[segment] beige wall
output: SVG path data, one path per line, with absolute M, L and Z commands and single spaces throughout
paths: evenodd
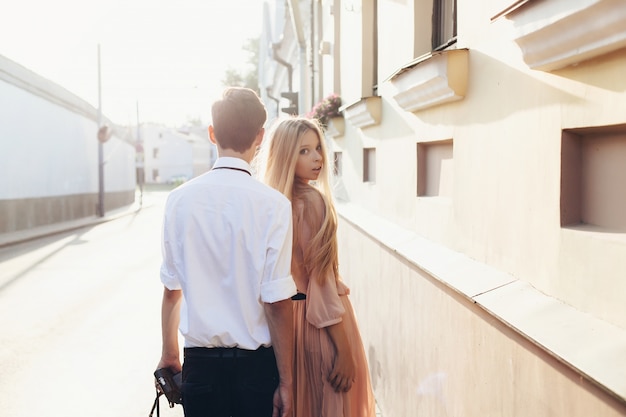
M 442 416 L 626 416 L 626 279 L 626 243 L 623 186 L 626 170 L 623 157 L 626 153 L 626 40 L 626 4 L 616 0 L 562 0 L 519 2 L 512 0 L 457 0 L 457 42 L 448 50 L 431 54 L 432 2 L 419 0 L 345 1 L 323 2 L 325 40 L 333 40 L 332 53 L 324 56 L 320 92 L 340 92 L 344 106 L 345 131 L 328 135 L 332 152 L 341 152 L 341 175 L 337 180 L 341 273 L 349 285 L 369 359 L 376 397 L 384 417 Z M 449 86 L 455 96 L 442 104 L 424 106 L 415 96 L 435 97 Z M 374 172 L 364 181 L 364 149 L 372 149 Z M 290 60 L 303 79 L 307 77 L 301 60 Z M 380 114 L 366 114 L 371 103 L 381 104 Z M 277 72 L 271 86 L 286 85 Z M 371 14 L 375 2 L 378 14 L 375 28 Z M 597 35 L 598 43 L 585 41 Z M 376 50 L 376 61 L 368 58 Z
M 379 94 L 382 98 L 381 124 L 356 129 L 347 119 L 344 135 L 332 138 L 333 150 L 342 152 L 342 176 L 338 180 L 338 197 L 341 201 L 341 271 L 353 290 L 352 297 L 363 331 L 377 397 L 384 416 L 626 416 L 626 310 L 623 297 L 626 292 L 626 239 L 623 210 L 612 210 L 596 196 L 625 192 L 618 185 L 601 192 L 599 178 L 625 178 L 626 163 L 603 163 L 626 152 L 626 130 L 609 135 L 616 147 L 603 146 L 601 155 L 592 154 L 593 142 L 581 146 L 591 190 L 579 205 L 583 219 L 609 219 L 611 228 L 580 225 L 562 227 L 561 171 L 563 130 L 626 124 L 626 50 L 620 49 L 553 72 L 530 69 L 517 43 L 512 19 L 490 19 L 513 1 L 458 2 L 459 35 L 456 47 L 469 49 L 468 88 L 462 100 L 412 112 L 404 111 L 393 98 L 397 91 L 388 79 L 396 69 L 412 60 L 411 26 L 415 13 L 414 2 L 379 0 Z M 361 42 L 356 17 L 342 9 L 342 95 L 358 100 Z M 434 159 L 445 160 L 445 170 L 425 183 L 431 190 L 440 179 L 446 192 L 418 196 L 419 146 L 434 150 Z M 444 277 L 427 268 L 432 259 L 412 239 L 400 240 L 399 236 L 414 236 L 442 249 L 435 258 Z M 376 181 L 363 182 L 363 148 L 376 148 Z M 437 156 L 438 144 L 451 142 L 453 149 Z M 482 282 L 493 275 L 501 278 L 481 288 Z M 604 198 L 620 207 L 622 199 Z M 469 273 L 465 264 L 481 265 Z
M 616 68 L 626 71 L 626 54 L 613 54 L 598 61 L 579 64 L 588 84 L 575 83 L 569 78 L 554 74 L 514 68 L 478 50 L 470 49 L 470 85 L 467 97 L 459 102 L 422 111 L 417 114 L 408 114 L 397 107 L 392 99 L 384 99 L 383 120 L 380 125 L 353 133 L 353 144 L 347 136 L 339 140 L 358 165 L 358 146 L 376 146 L 378 160 L 377 185 L 363 184 L 358 177 L 344 178 L 352 200 L 366 205 L 374 211 L 427 237 L 529 281 L 539 289 L 626 328 L 626 317 L 621 299 L 615 293 L 624 294 L 624 255 L 626 239 L 589 233 L 584 236 L 569 238 L 571 232 L 560 230 L 560 191 L 561 137 L 563 128 L 624 123 L 623 107 L 616 104 L 626 101 L 626 80 Z M 414 148 L 417 142 L 446 140 L 454 140 L 454 193 L 451 199 L 416 198 L 416 158 Z M 594 278 L 581 294 L 579 287 L 570 283 L 584 280 L 581 273 Z M 598 246 L 597 252 L 601 257 L 587 257 L 586 247 L 591 245 Z M 389 86 L 381 88 L 383 98 L 391 94 Z M 572 245 L 580 245 L 577 253 L 572 251 Z M 573 261 L 577 266 L 575 271 L 568 263 Z M 354 173 L 362 171 L 356 165 Z
M 626 53 L 616 53 L 554 73 L 547 73 L 528 69 L 519 57 L 510 60 L 518 46 L 510 41 L 494 50 L 490 39 L 506 36 L 506 26 L 499 32 L 489 24 L 489 34 L 470 48 L 469 91 L 464 100 L 410 114 L 399 108 L 391 97 L 394 92 L 389 83 L 381 83 L 380 90 L 383 100 L 383 118 L 380 125 L 357 130 L 346 124 L 346 135 L 336 140 L 336 148 L 345 152 L 343 182 L 351 200 L 372 210 L 431 239 L 505 271 L 524 278 L 541 290 L 554 295 L 580 308 L 626 327 L 626 319 L 621 301 L 609 295 L 625 289 L 620 283 L 623 268 L 613 268 L 598 279 L 605 283 L 592 290 L 598 302 L 582 300 L 575 286 L 559 285 L 560 277 L 573 273 L 561 257 L 590 260 L 568 250 L 572 244 L 560 228 L 560 160 L 562 128 L 624 123 L 623 103 L 626 99 Z M 448 139 L 454 140 L 454 192 L 451 198 L 416 198 L 416 143 Z M 375 147 L 377 158 L 376 184 L 361 182 L 363 147 Z M 589 234 L 576 239 L 593 241 L 607 257 L 618 243 L 614 238 L 603 241 L 597 235 Z M 608 259 L 604 256 L 602 262 L 622 266 L 624 257 L 619 252 Z M 380 31 L 392 30 L 395 21 L 382 22 Z M 462 16 L 464 21 L 485 18 L 471 13 Z M 352 71 L 345 72 L 344 86 L 349 83 Z
M 626 415 L 626 407 L 606 392 L 595 387 L 593 382 L 562 363 L 539 343 L 548 341 L 528 339 L 511 325 L 525 326 L 522 322 L 506 322 L 497 318 L 480 297 L 472 298 L 415 265 L 410 256 L 399 255 L 376 236 L 376 220 L 371 218 L 362 222 L 363 229 L 344 219 L 340 225 L 340 241 L 341 273 L 351 290 L 351 296 L 363 337 L 376 397 L 383 416 L 528 416 L 609 417 Z M 560 315 L 558 319 L 563 327 L 579 324 L 581 336 L 587 329 L 585 324 L 576 320 L 569 322 Z M 550 324 L 551 316 L 549 309 L 542 306 L 540 319 Z M 461 266 L 467 263 L 451 256 L 443 263 Z M 458 268 L 468 272 L 463 278 L 480 280 L 469 268 Z M 359 217 L 341 205 L 341 210 L 350 220 Z M 571 337 L 555 327 L 556 338 L 565 340 Z M 590 352 L 580 347 L 578 355 L 585 356 Z M 519 312 L 524 310 L 513 304 L 510 308 Z M 575 343 L 564 342 L 565 350 Z M 578 344 L 595 344 L 579 339 Z M 404 240 L 397 232 L 394 239 Z M 624 349 L 623 340 L 616 348 Z

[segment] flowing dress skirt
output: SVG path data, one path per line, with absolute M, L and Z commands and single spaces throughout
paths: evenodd
M 342 295 L 340 298 L 345 309 L 343 320 L 344 326 L 356 365 L 356 377 L 352 388 L 347 392 L 336 392 L 328 381 L 328 377 L 332 371 L 336 350 L 326 329 L 319 329 L 309 323 L 305 317 L 305 300 L 294 301 L 295 347 L 294 388 L 294 403 L 295 417 L 375 417 L 375 402 L 372 390 L 368 367 L 364 349 L 351 303 L 347 295 Z

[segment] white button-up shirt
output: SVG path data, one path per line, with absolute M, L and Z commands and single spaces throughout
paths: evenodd
M 166 203 L 163 227 L 161 281 L 170 290 L 183 289 L 180 329 L 187 347 L 237 347 L 245 349 L 256 349 L 260 346 L 271 346 L 271 339 L 262 304 L 284 300 L 295 294 L 296 288 L 290 271 L 292 247 L 292 223 L 291 204 L 285 196 L 251 177 L 249 164 L 240 158 L 218 158 L 213 170 L 189 181 L 171 192 Z

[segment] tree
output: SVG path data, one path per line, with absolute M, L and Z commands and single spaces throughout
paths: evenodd
M 247 67 L 243 70 L 239 70 L 232 67 L 226 70 L 224 77 L 222 81 L 223 86 L 236 86 L 249 88 L 259 93 L 258 78 L 259 54 L 259 50 L 260 38 L 250 38 L 242 47 L 242 49 L 248 52 Z
M 240 72 L 231 67 L 226 70 L 224 78 L 222 81 L 223 86 L 244 86 L 243 78 Z

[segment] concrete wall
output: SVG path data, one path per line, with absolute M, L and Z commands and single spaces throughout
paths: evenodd
M 95 215 L 98 198 L 98 172 L 97 111 L 88 104 L 55 84 L 0 56 L 0 166 L 0 233 L 8 232 Z M 129 142 L 125 131 L 116 128 L 110 140 L 103 144 L 105 197 L 105 211 L 133 203 L 135 191 L 135 149 Z

